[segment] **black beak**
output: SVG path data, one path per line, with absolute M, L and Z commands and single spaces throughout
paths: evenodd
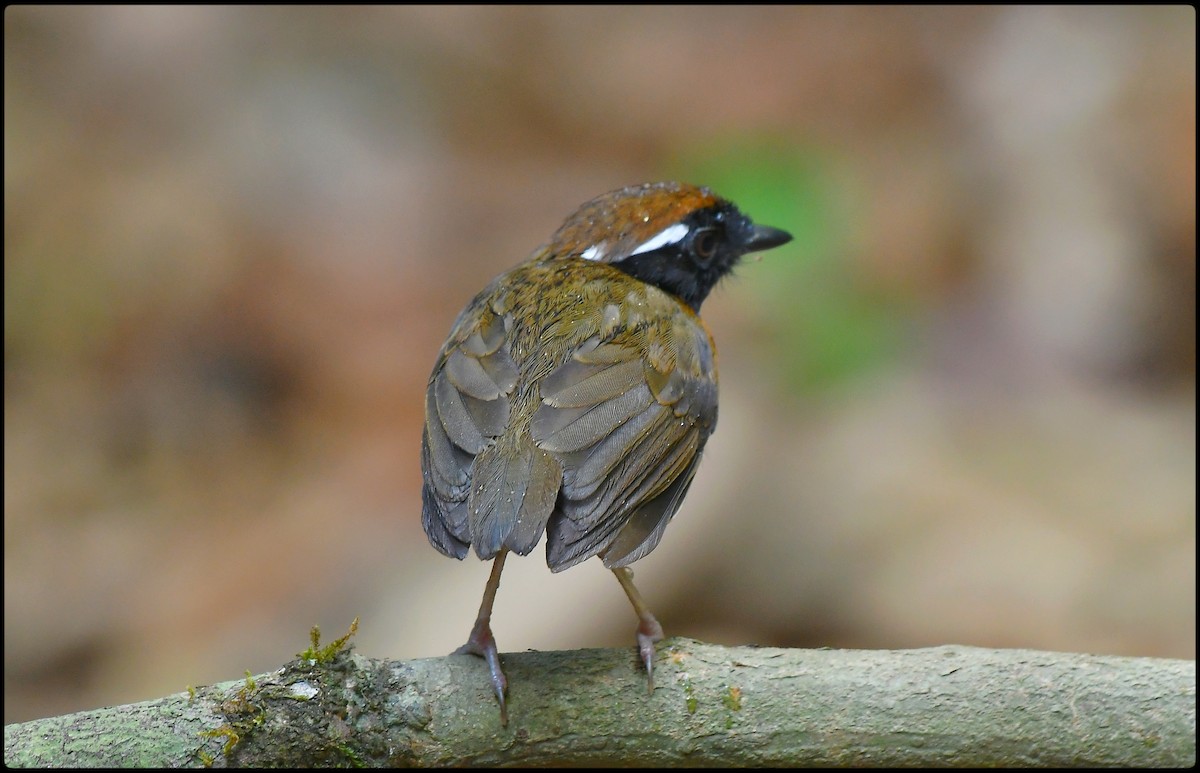
M 746 252 L 758 252 L 780 246 L 789 242 L 793 239 L 791 234 L 783 230 L 767 226 L 754 225 L 750 235 L 743 245 Z

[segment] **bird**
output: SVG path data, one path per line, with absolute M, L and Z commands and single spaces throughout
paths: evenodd
M 422 525 L 431 545 L 444 555 L 462 560 L 472 548 L 479 559 L 493 561 L 476 620 L 466 643 L 453 654 L 475 654 L 486 661 L 503 725 L 508 725 L 507 684 L 491 627 L 492 609 L 507 554 L 528 555 L 545 537 L 547 566 L 556 573 L 596 556 L 614 573 L 638 616 L 637 649 L 652 694 L 654 647 L 664 632 L 635 586 L 630 565 L 654 550 L 693 481 L 703 450 L 716 425 L 718 402 L 717 357 L 714 339 L 698 312 L 712 289 L 746 254 L 778 247 L 793 239 L 785 230 L 756 224 L 733 204 L 706 187 L 669 181 L 628 186 L 591 199 L 566 219 L 549 240 L 523 262 L 496 277 L 462 309 L 436 359 L 426 390 L 422 448 Z

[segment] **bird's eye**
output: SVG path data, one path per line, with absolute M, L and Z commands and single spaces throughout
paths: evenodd
M 716 228 L 704 228 L 697 231 L 692 238 L 691 243 L 692 252 L 698 258 L 705 261 L 710 260 L 715 254 L 717 250 L 719 242 L 719 234 Z

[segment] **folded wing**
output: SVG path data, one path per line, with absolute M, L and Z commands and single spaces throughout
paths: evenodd
M 564 478 L 557 509 L 547 528 L 547 562 L 557 572 L 599 553 L 609 568 L 628 565 L 652 550 L 681 502 L 696 469 L 704 445 L 716 422 L 717 386 L 710 338 L 702 326 L 681 310 L 671 322 L 621 331 L 610 340 L 595 336 L 583 342 L 568 361 L 549 374 L 541 383 L 542 403 L 532 418 L 531 433 L 536 445 L 553 453 L 563 462 Z

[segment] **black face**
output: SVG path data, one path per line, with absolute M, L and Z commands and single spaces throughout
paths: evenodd
M 791 235 L 778 229 L 756 225 L 732 204 L 723 203 L 717 206 L 695 211 L 634 251 L 632 255 L 611 264 L 628 274 L 676 296 L 696 311 L 718 281 L 732 270 L 744 254 L 781 245 L 792 239 Z

